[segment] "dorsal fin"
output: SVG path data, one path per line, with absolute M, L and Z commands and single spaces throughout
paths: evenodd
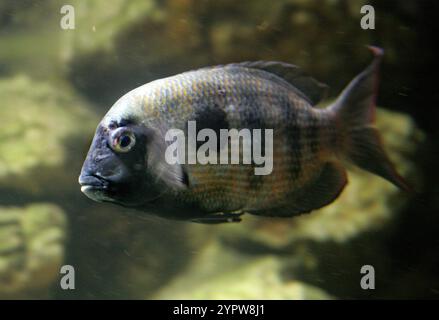
M 316 80 L 305 73 L 300 67 L 286 63 L 274 61 L 249 61 L 245 62 L 229 64 L 228 66 L 235 66 L 254 69 L 262 70 L 275 75 L 281 78 L 300 91 L 309 102 L 313 105 L 315 105 L 325 97 L 327 92 L 328 86 Z

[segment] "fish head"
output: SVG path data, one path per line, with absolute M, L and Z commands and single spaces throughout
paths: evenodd
M 79 183 L 81 186 L 81 191 L 88 197 L 93 200 L 101 202 L 111 202 L 130 207 L 140 205 L 147 200 L 156 196 L 155 188 L 152 188 L 151 184 L 152 180 L 146 169 L 147 165 L 147 159 L 146 154 L 148 134 L 142 127 L 133 123 L 118 121 L 105 121 L 105 118 L 97 127 L 95 134 L 81 171 L 79 178 Z

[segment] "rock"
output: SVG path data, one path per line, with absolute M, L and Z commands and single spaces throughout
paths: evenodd
M 99 120 L 88 105 L 74 94 L 68 87 L 58 87 L 49 83 L 35 81 L 24 75 L 20 75 L 12 77 L 0 79 L 0 94 L 4 108 L 0 108 L 0 115 L 3 124 L 0 133 L 0 190 L 4 190 L 0 196 L 4 201 L 14 203 L 13 194 L 22 199 L 25 193 L 33 197 L 44 195 L 65 194 L 68 190 L 77 189 L 77 178 L 80 168 L 80 164 L 91 140 L 95 128 Z M 73 166 L 66 166 L 70 163 L 78 163 Z
M 60 268 L 64 261 L 67 226 L 64 212 L 59 207 L 52 204 L 36 203 L 21 207 L 0 207 L 0 298 L 40 298 L 44 296 L 48 297 L 50 287 L 58 277 Z
M 314 299 L 331 299 L 330 295 L 319 289 L 297 280 L 286 280 L 282 278 L 283 260 L 276 256 L 266 256 L 253 259 L 228 250 L 215 241 L 210 241 L 203 250 L 196 255 L 188 268 L 161 290 L 147 298 L 158 299 L 196 299 L 230 299 L 234 300 L 251 299 L 291 299 L 295 300 Z

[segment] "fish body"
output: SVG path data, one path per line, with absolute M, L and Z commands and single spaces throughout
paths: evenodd
M 314 210 L 334 201 L 346 185 L 347 179 L 342 163 L 346 159 L 371 172 L 380 175 L 403 189 L 407 185 L 396 172 L 380 146 L 378 133 L 372 126 L 378 67 L 382 54 L 380 49 L 372 48 L 375 58 L 371 65 L 351 82 L 334 104 L 324 109 L 314 107 L 324 95 L 325 86 L 305 74 L 295 66 L 279 62 L 246 62 L 205 68 L 154 81 L 133 90 L 117 101 L 99 124 L 79 180 L 85 194 L 95 200 L 112 202 L 169 218 L 209 223 L 239 221 L 238 216 L 244 212 L 258 215 L 288 217 Z M 176 129 L 188 135 L 190 122 L 195 123 L 197 132 L 208 129 L 218 134 L 224 129 L 272 130 L 272 148 L 264 152 L 272 151 L 272 168 L 268 175 L 255 175 L 256 164 L 185 163 L 169 164 L 164 157 L 168 143 L 165 138 L 166 133 Z M 128 151 L 120 150 L 121 139 L 128 139 L 133 144 Z M 225 146 L 218 145 L 218 150 Z

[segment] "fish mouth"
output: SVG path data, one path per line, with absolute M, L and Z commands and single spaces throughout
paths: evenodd
M 93 175 L 81 175 L 79 178 L 79 183 L 81 186 L 81 191 L 88 197 L 93 200 L 101 202 L 104 201 L 111 201 L 112 199 L 107 196 L 109 189 L 109 181 L 97 175 L 91 174 Z
M 108 184 L 109 184 L 108 180 L 104 179 L 104 178 L 97 175 L 91 174 L 93 175 L 81 175 L 79 178 L 79 183 L 81 186 L 81 188 L 89 188 L 104 189 L 108 188 Z

